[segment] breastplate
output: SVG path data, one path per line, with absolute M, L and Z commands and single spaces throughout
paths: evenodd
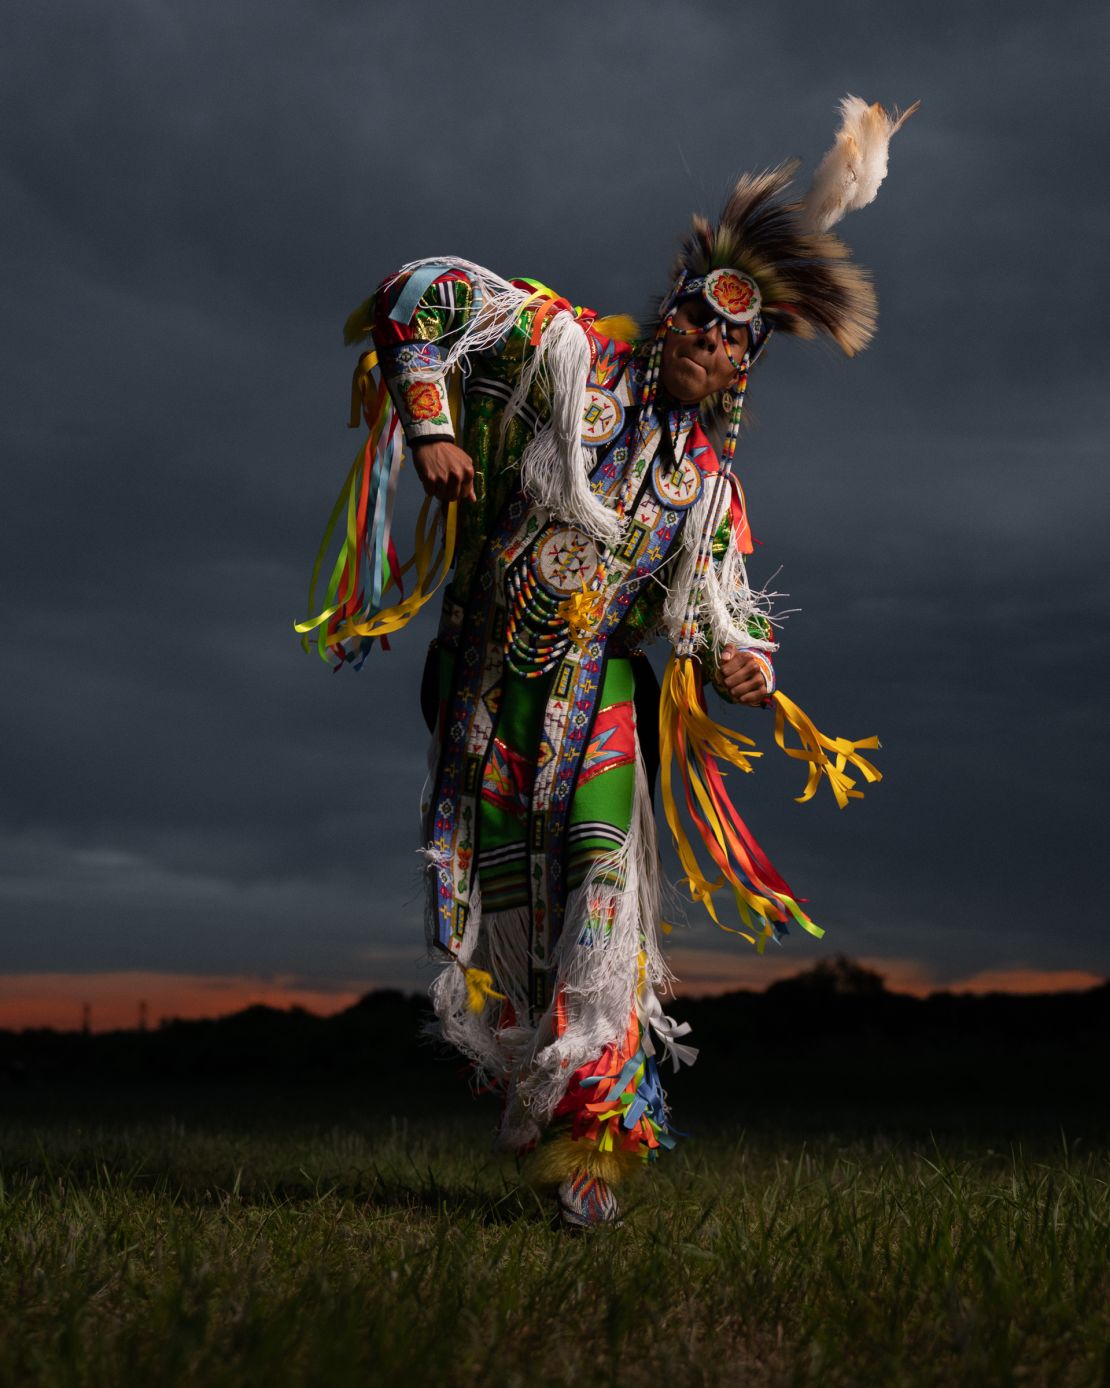
M 615 601 L 626 610 L 641 586 L 664 561 L 683 513 L 697 502 L 703 486 L 700 472 L 689 459 L 667 460 L 659 448 L 660 426 L 652 420 L 650 426 L 637 430 L 602 458 L 591 475 L 591 490 L 618 515 L 621 527 L 618 539 L 608 546 L 536 507 L 525 517 L 501 556 L 505 610 L 505 657 L 508 668 L 528 679 L 548 674 L 566 655 L 572 643 L 585 645 L 613 624 L 606 620 Z

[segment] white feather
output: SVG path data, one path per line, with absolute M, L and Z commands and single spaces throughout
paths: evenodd
M 861 209 L 872 202 L 888 170 L 888 152 L 890 139 L 921 103 L 916 102 L 902 114 L 896 107 L 890 115 L 877 103 L 869 104 L 857 97 L 849 95 L 840 101 L 841 123 L 833 145 L 821 160 L 803 204 L 805 220 L 816 231 L 827 231 L 849 212 Z

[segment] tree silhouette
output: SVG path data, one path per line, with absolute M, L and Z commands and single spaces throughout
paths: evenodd
M 767 990 L 768 995 L 782 996 L 787 993 L 801 993 L 811 999 L 836 997 L 859 998 L 875 998 L 885 994 L 884 976 L 838 953 L 832 959 L 820 961 L 812 968 L 791 978 L 774 983 Z

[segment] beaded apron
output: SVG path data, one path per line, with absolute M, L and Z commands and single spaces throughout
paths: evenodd
M 453 681 L 430 812 L 435 881 L 434 943 L 454 955 L 459 952 L 467 924 L 477 854 L 478 798 L 497 723 L 504 666 L 521 676 L 546 681 L 548 692 L 531 799 L 527 838 L 531 928 L 529 997 L 534 1016 L 544 1012 L 551 999 L 554 953 L 562 929 L 567 890 L 564 878 L 567 825 L 573 791 L 598 704 L 607 646 L 640 591 L 672 551 L 686 513 L 702 493 L 702 473 L 685 454 L 689 417 L 672 415 L 666 423 L 681 432 L 674 449 L 660 449 L 661 427 L 654 414 L 623 430 L 624 407 L 615 393 L 590 387 L 584 417 L 584 440 L 603 451 L 590 479 L 592 490 L 623 519 L 620 538 L 609 548 L 533 504 L 519 489 L 511 496 L 482 557 L 458 631 Z

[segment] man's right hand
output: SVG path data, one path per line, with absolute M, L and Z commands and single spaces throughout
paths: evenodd
M 414 465 L 426 492 L 438 500 L 472 502 L 477 500 L 474 484 L 474 464 L 468 454 L 452 442 L 441 440 L 415 444 L 412 449 Z

